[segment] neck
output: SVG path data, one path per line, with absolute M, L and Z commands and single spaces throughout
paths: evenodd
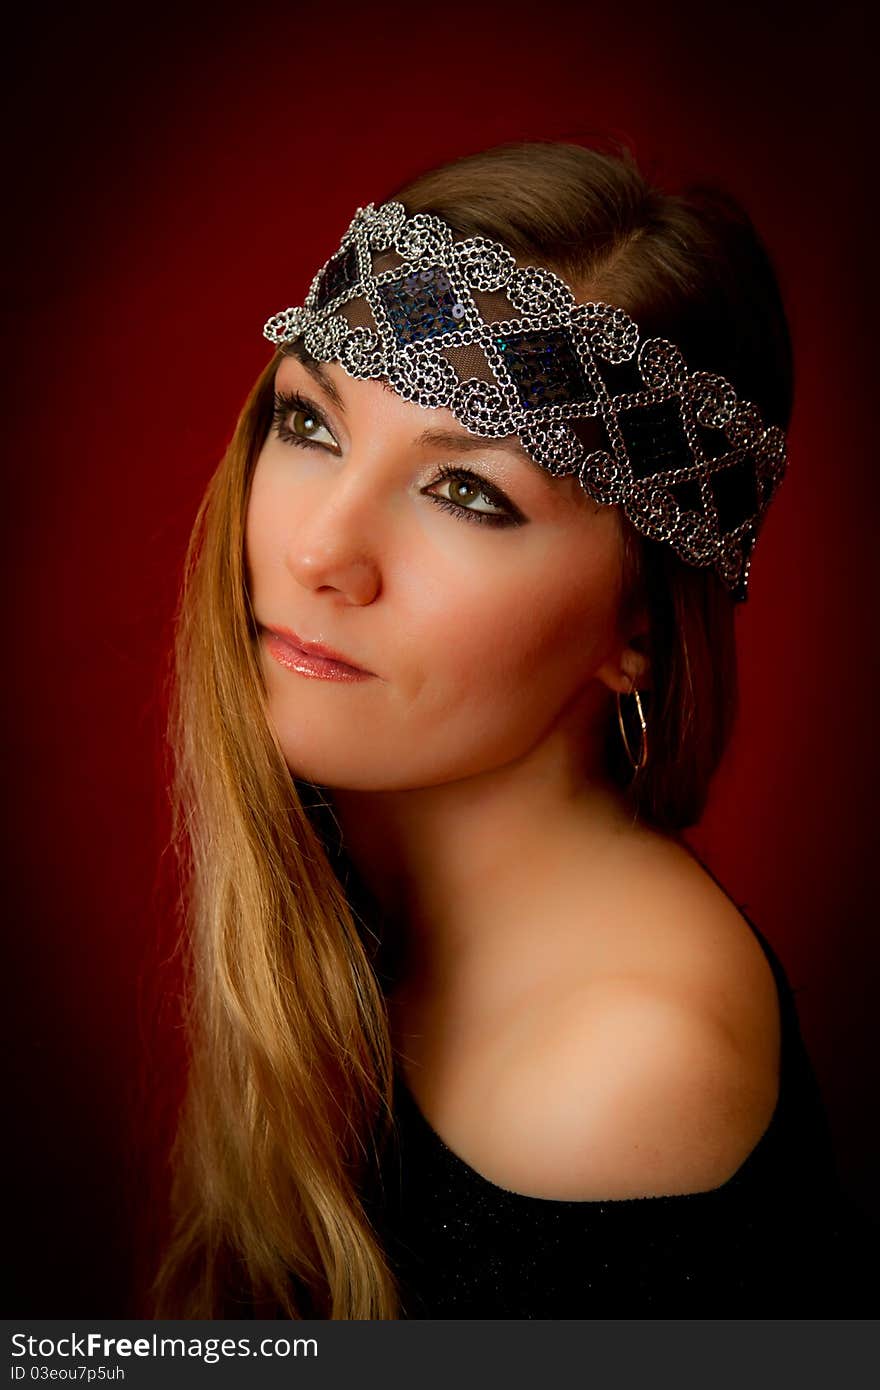
M 400 944 L 401 976 L 436 986 L 506 948 L 519 924 L 531 932 L 565 863 L 571 865 L 573 853 L 586 873 L 594 863 L 598 873 L 611 841 L 634 828 L 624 793 L 598 774 L 586 777 L 567 755 L 564 741 L 552 740 L 522 759 L 465 780 L 404 791 L 334 791 L 331 796 L 348 856 L 376 904 L 382 931 L 391 933 Z

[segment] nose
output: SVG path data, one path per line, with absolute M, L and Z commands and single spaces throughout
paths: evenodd
M 378 559 L 380 488 L 377 480 L 358 472 L 356 460 L 350 457 L 345 468 L 329 480 L 325 477 L 309 498 L 303 496 L 301 510 L 292 521 L 287 560 L 290 571 L 302 586 L 313 590 L 330 589 L 338 591 L 352 604 L 364 605 L 373 601 L 381 588 L 381 569 Z

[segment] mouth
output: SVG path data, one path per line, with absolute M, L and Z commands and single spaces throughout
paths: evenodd
M 302 638 L 287 627 L 265 625 L 264 629 L 267 648 L 272 656 L 287 669 L 326 679 L 349 680 L 369 678 L 375 674 L 359 666 L 343 654 L 325 645 Z

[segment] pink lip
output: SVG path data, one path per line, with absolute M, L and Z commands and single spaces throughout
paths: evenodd
M 303 674 L 331 680 L 359 680 L 368 678 L 375 674 L 355 665 L 333 649 L 301 638 L 291 630 L 283 627 L 265 627 L 267 648 L 280 665 Z

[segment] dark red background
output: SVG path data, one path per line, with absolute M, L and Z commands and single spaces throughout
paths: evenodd
M 146 1174 L 179 1082 L 175 1041 L 156 1020 L 175 973 L 157 965 L 170 943 L 171 899 L 161 767 L 161 674 L 182 554 L 197 502 L 269 348 L 260 331 L 270 313 L 299 301 L 355 211 L 424 166 L 507 139 L 588 139 L 593 128 L 620 133 L 667 179 L 714 176 L 745 201 L 774 254 L 791 314 L 799 377 L 790 469 L 755 553 L 749 602 L 738 614 L 742 680 L 741 724 L 694 845 L 776 945 L 794 985 L 849 1190 L 876 1213 L 878 927 L 875 897 L 876 464 L 867 393 L 875 337 L 865 302 L 875 257 L 865 193 L 873 180 L 867 33 L 859 7 L 738 6 L 709 15 L 698 5 L 581 6 L 545 3 L 408 7 L 241 6 L 237 14 L 175 7 L 174 18 L 128 6 L 52 15 L 8 35 L 6 273 L 10 331 L 4 369 L 7 498 L 4 516 L 9 960 L 11 1201 L 21 1227 L 13 1313 L 36 1317 L 126 1314 L 135 1221 L 154 1221 Z

